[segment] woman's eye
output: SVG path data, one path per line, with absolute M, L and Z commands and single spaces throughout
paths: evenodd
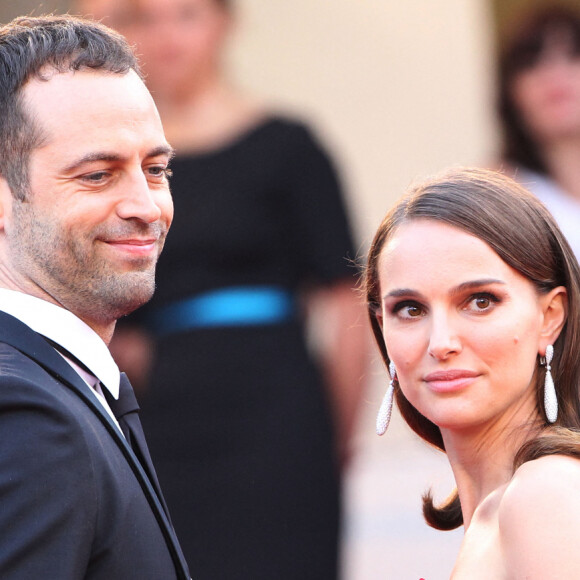
M 491 300 L 487 297 L 479 297 L 475 299 L 475 305 L 476 305 L 478 309 L 485 309 L 489 307 L 491 303 Z
M 423 316 L 425 310 L 419 304 L 406 302 L 403 302 L 396 305 L 393 310 L 394 313 L 401 318 L 409 319 L 413 318 L 417 318 Z
M 469 299 L 465 308 L 467 310 L 471 310 L 477 312 L 485 312 L 492 309 L 499 301 L 499 299 L 493 295 L 486 293 L 473 296 Z

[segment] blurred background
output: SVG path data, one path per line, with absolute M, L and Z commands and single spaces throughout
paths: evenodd
M 550 4 L 550 0 L 406 0 L 402 2 L 391 0 L 237 0 L 235 4 L 238 15 L 237 29 L 230 47 L 228 67 L 238 83 L 267 102 L 313 122 L 336 160 L 347 191 L 347 202 L 353 218 L 359 251 L 363 255 L 383 214 L 414 179 L 453 165 L 491 165 L 499 158 L 499 132 L 495 109 L 495 52 L 507 26 L 513 27 L 518 11 L 529 5 Z M 426 528 L 420 513 L 420 494 L 433 485 L 436 497 L 444 497 L 452 490 L 452 479 L 446 460 L 414 437 L 397 414 L 384 438 L 374 435 L 374 419 L 388 379 L 378 360 L 373 363 L 356 430 L 352 458 L 345 479 L 342 569 L 342 580 L 411 579 L 437 580 L 448 578 L 462 537 L 461 531 L 443 533 Z M 17 15 L 66 11 L 70 5 L 65 1 L 1 0 L 0 21 L 5 22 Z M 566 2 L 578 6 L 579 0 Z

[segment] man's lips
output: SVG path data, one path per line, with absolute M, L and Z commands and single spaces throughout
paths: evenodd
M 157 249 L 159 239 L 155 237 L 150 238 L 134 238 L 112 239 L 105 239 L 103 242 L 122 251 L 137 255 L 146 255 Z
M 462 389 L 471 384 L 479 375 L 477 372 L 463 369 L 451 369 L 451 370 L 431 372 L 422 379 L 427 383 L 430 389 L 436 392 L 450 392 Z
M 103 240 L 107 242 L 106 243 L 126 245 L 147 245 L 154 244 L 158 241 L 156 237 L 152 237 L 150 238 L 137 238 L 115 239 L 111 239 Z

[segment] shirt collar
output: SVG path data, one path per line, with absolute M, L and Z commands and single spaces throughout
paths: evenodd
M 36 297 L 16 291 L 0 288 L 0 310 L 15 317 L 35 331 L 58 344 L 68 351 L 84 364 L 107 389 L 116 400 L 119 396 L 119 388 L 120 376 L 119 370 L 106 344 L 90 327 L 71 312 L 57 305 Z

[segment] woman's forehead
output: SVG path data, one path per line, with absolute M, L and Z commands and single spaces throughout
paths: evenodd
M 402 223 L 392 232 L 381 251 L 378 268 L 382 289 L 386 286 L 405 285 L 419 285 L 426 282 L 431 283 L 457 284 L 472 279 L 482 279 L 504 277 L 516 272 L 482 239 L 464 230 L 446 223 L 430 219 L 417 219 Z

